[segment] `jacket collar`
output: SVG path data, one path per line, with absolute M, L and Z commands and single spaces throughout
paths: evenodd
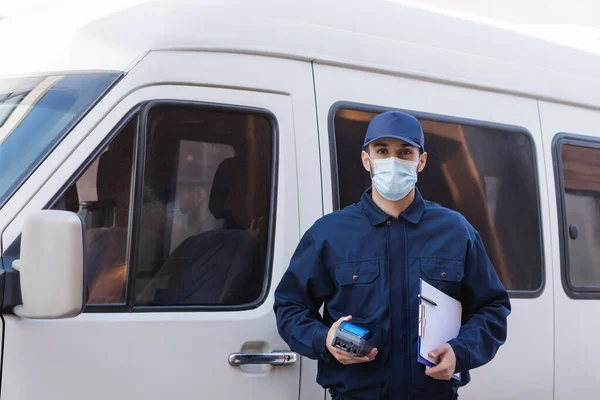
M 363 194 L 361 198 L 360 203 L 368 218 L 372 225 L 379 225 L 392 218 L 378 207 L 371 198 L 372 190 L 370 186 Z M 414 224 L 418 224 L 425 210 L 425 202 L 418 189 L 415 189 L 415 199 L 407 209 L 400 214 L 404 219 Z

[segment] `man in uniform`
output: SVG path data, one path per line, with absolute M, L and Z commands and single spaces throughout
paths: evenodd
M 469 371 L 490 362 L 506 339 L 510 305 L 509 298 L 488 257 L 479 234 L 460 214 L 423 199 L 415 186 L 418 175 L 425 167 L 427 159 L 422 128 L 416 118 L 397 110 L 375 116 L 368 127 L 361 156 L 364 167 L 372 177 L 372 187 L 367 189 L 358 203 L 319 219 L 304 235 L 276 291 L 274 308 L 280 334 L 293 351 L 319 361 L 318 383 L 329 390 L 334 399 L 456 399 L 458 387 L 470 382 Z M 419 285 L 421 278 L 462 303 L 462 326 L 457 337 L 439 346 L 430 356 L 438 360 L 436 367 L 427 367 L 417 362 Z M 330 345 L 336 331 L 343 320 L 363 326 L 374 333 L 375 348 L 364 357 L 355 357 Z M 461 372 L 461 382 L 451 378 L 455 372 Z M 324 303 L 323 316 L 318 312 Z

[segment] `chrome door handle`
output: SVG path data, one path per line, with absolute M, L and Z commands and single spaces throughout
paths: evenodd
M 229 356 L 229 363 L 231 366 L 252 365 L 268 365 L 277 366 L 290 365 L 296 363 L 298 356 L 295 352 L 273 352 L 271 353 L 234 353 Z

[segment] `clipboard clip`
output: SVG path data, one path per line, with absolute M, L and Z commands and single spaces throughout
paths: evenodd
M 418 296 L 421 301 L 419 305 L 419 337 L 422 338 L 424 337 L 425 331 L 426 320 L 425 315 L 425 304 L 422 302 L 426 302 L 433 306 L 437 306 L 437 303 L 430 299 L 420 294 Z
M 437 303 L 430 299 L 420 294 L 417 296 L 422 300 L 423 300 L 428 303 L 434 306 L 437 306 Z
M 425 314 L 425 308 L 424 304 L 421 303 L 419 306 L 419 321 L 418 325 L 419 335 L 420 338 L 424 338 L 426 321 Z

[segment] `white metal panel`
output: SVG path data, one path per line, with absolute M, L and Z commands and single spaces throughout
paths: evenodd
M 597 334 L 600 330 L 600 319 L 598 315 L 600 308 L 600 300 L 576 299 L 569 298 L 564 290 L 561 277 L 560 230 L 564 229 L 559 225 L 557 195 L 557 184 L 552 168 L 557 168 L 554 164 L 552 142 L 558 133 L 569 133 L 600 138 L 600 112 L 544 102 L 540 102 L 539 106 L 544 140 L 544 155 L 548 170 L 548 197 L 552 205 L 549 210 L 551 227 L 552 259 L 554 266 L 555 312 L 556 323 L 555 328 L 555 400 L 570 400 L 576 398 L 595 398 L 600 391 L 600 382 L 593 367 L 600 357 L 600 349 L 597 345 Z M 589 268 L 599 268 L 597 263 Z
M 424 10 L 413 6 L 380 0 L 331 0 L 326 2 L 315 0 L 296 2 L 272 0 L 241 1 L 237 0 L 170 0 L 154 1 L 128 0 L 119 2 L 113 1 L 71 4 L 66 7 L 56 7 L 39 15 L 4 21 L 0 27 L 0 37 L 11 39 L 0 41 L 0 76 L 42 73 L 47 71 L 100 70 L 128 71 L 148 52 L 167 49 L 195 49 L 279 54 L 285 57 L 374 68 L 436 80 L 453 81 L 464 85 L 481 87 L 597 107 L 600 100 L 600 59 L 597 46 L 592 46 L 586 51 L 561 46 L 517 32 L 520 26 L 498 26 Z
M 330 108 L 336 102 L 345 101 L 424 112 L 454 117 L 521 126 L 529 131 L 535 144 L 538 176 L 543 178 L 546 171 L 542 146 L 537 106 L 535 101 L 512 96 L 380 74 L 315 64 L 315 74 L 322 161 L 325 213 L 332 211 L 332 182 L 330 166 L 329 138 L 322 128 L 328 126 Z M 546 287 L 540 297 L 533 299 L 511 299 L 513 310 L 508 323 L 508 340 L 491 363 L 472 372 L 473 381 L 460 391 L 462 399 L 551 399 L 553 380 L 553 311 L 551 262 L 549 246 L 545 243 Z M 541 218 L 544 237 L 549 237 L 548 203 L 546 193 L 546 184 L 542 178 L 539 186 L 541 201 Z M 528 361 L 523 363 L 524 354 Z
M 312 75 L 310 81 L 306 79 L 299 79 L 298 84 L 311 88 L 311 92 L 299 91 L 293 96 L 294 112 L 294 117 L 296 128 L 296 152 L 298 192 L 299 200 L 299 221 L 300 235 L 310 228 L 315 221 L 323 215 L 323 203 L 321 179 L 321 167 L 319 151 L 319 132 L 317 128 L 317 120 L 313 81 Z M 301 356 L 301 368 L 300 395 L 299 400 L 309 400 L 322 399 L 324 395 L 324 389 L 316 383 L 317 361 Z M 275 286 L 279 281 L 273 280 Z M 283 266 L 287 268 L 289 261 Z
M 277 333 L 273 311 L 273 294 L 299 239 L 300 223 L 296 145 L 299 137 L 305 137 L 304 149 L 317 148 L 316 139 L 312 74 L 309 63 L 236 55 L 216 54 L 155 53 L 146 59 L 123 80 L 112 94 L 120 93 L 111 105 L 103 101 L 105 116 L 89 134 L 85 130 L 74 131 L 68 138 L 81 144 L 62 143 L 55 153 L 57 159 L 48 159 L 39 170 L 46 170 L 46 163 L 53 166 L 43 179 L 29 180 L 21 190 L 34 195 L 16 195 L 11 210 L 23 208 L 2 235 L 5 247 L 14 241 L 21 229 L 24 216 L 44 206 L 131 107 L 144 100 L 159 99 L 187 100 L 262 108 L 271 111 L 277 119 L 279 140 L 276 225 L 272 282 L 267 299 L 258 309 L 240 312 L 117 314 L 85 314 L 69 320 L 30 321 L 7 315 L 2 392 L 2 399 L 81 398 L 82 394 L 91 399 L 122 398 L 162 399 L 166 397 L 189 398 L 267 398 L 298 399 L 300 365 L 266 368 L 257 373 L 229 366 L 227 360 L 230 353 L 239 352 L 244 342 L 264 342 L 264 351 L 287 349 Z M 304 166 L 307 177 L 302 185 L 319 186 L 318 151 L 306 159 L 313 167 Z M 304 205 L 306 211 L 303 224 L 320 213 L 321 199 L 313 194 L 313 201 Z

